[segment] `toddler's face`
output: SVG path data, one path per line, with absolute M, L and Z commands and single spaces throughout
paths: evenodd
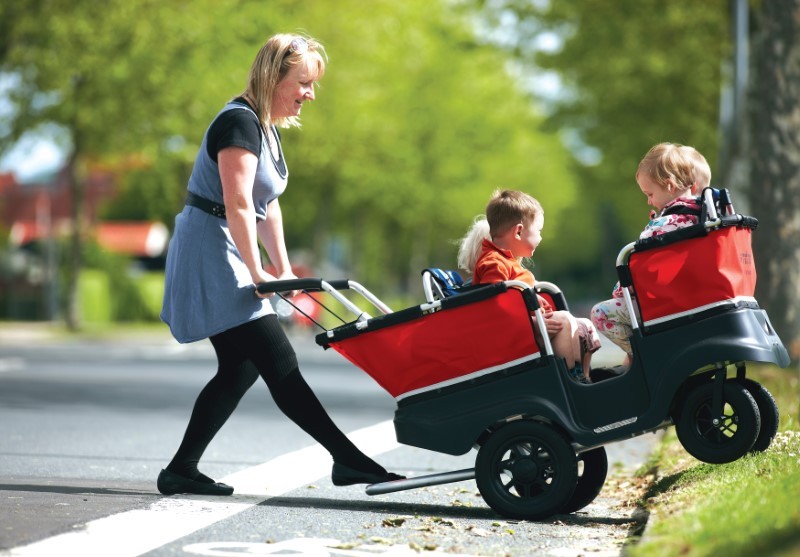
M 647 198 L 648 205 L 653 206 L 657 211 L 661 211 L 666 204 L 675 199 L 681 196 L 684 192 L 673 187 L 663 186 L 656 182 L 648 175 L 641 173 L 636 176 L 637 182 L 642 192 Z
M 541 234 L 544 223 L 544 217 L 540 214 L 527 226 L 523 226 L 515 238 L 516 240 L 512 253 L 515 257 L 531 257 L 541 241 Z

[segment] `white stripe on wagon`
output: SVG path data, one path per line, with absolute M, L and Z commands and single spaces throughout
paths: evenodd
M 395 397 L 395 400 L 399 401 L 407 397 L 453 385 L 487 375 L 503 369 L 540 358 L 540 351 L 508 362 L 480 370 L 461 376 L 407 392 Z
M 210 497 L 182 495 L 161 498 L 147 508 L 128 511 L 88 522 L 83 529 L 58 535 L 27 545 L 0 551 L 1 557 L 50 557 L 61 555 L 88 557 L 135 557 L 156 549 L 250 508 L 271 497 L 282 495 L 329 474 L 332 463 L 330 456 L 320 445 L 316 444 L 300 450 L 285 454 L 265 463 L 229 475 L 219 480 L 234 486 L 235 494 L 229 497 Z M 392 421 L 385 421 L 348 434 L 349 438 L 367 454 L 373 456 L 398 448 Z
M 757 302 L 754 297 L 741 296 L 709 304 L 681 312 L 650 320 L 644 322 L 644 326 L 649 326 L 692 315 L 711 309 L 727 305 L 734 305 L 741 302 Z

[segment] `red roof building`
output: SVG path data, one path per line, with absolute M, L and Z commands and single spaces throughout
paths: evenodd
M 11 173 L 0 174 L 0 227 L 9 231 L 11 245 L 19 247 L 40 239 L 69 234 L 72 229 L 72 195 L 67 171 L 62 170 L 48 183 L 20 184 Z M 110 251 L 127 254 L 136 257 L 158 257 L 166 251 L 169 235 L 166 226 L 158 222 L 98 222 L 99 206 L 116 194 L 113 174 L 97 171 L 91 173 L 85 185 L 83 215 L 88 225 L 88 230 L 94 233 L 99 244 Z

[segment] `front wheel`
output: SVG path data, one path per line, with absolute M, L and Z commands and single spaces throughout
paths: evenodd
M 520 420 L 509 423 L 492 433 L 478 451 L 475 470 L 477 486 L 486 503 L 494 510 L 505 517 L 527 520 L 538 520 L 559 512 L 571 498 L 577 483 L 577 457 L 568 440 L 552 427 L 543 423 L 527 420 Z
M 685 450 L 700 461 L 716 464 L 732 462 L 745 455 L 753 446 L 760 429 L 760 416 L 757 405 L 752 395 L 741 384 L 731 381 L 726 381 L 723 386 L 723 405 L 721 415 L 714 415 L 713 407 L 714 382 L 710 381 L 700 385 L 690 392 L 684 401 L 676 427 L 676 433 Z

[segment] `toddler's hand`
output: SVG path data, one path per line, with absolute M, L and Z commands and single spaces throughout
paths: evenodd
M 564 323 L 560 320 L 552 318 L 552 312 L 550 312 L 548 316 L 547 314 L 544 319 L 546 328 L 549 336 L 555 334 L 559 332 L 563 329 Z

